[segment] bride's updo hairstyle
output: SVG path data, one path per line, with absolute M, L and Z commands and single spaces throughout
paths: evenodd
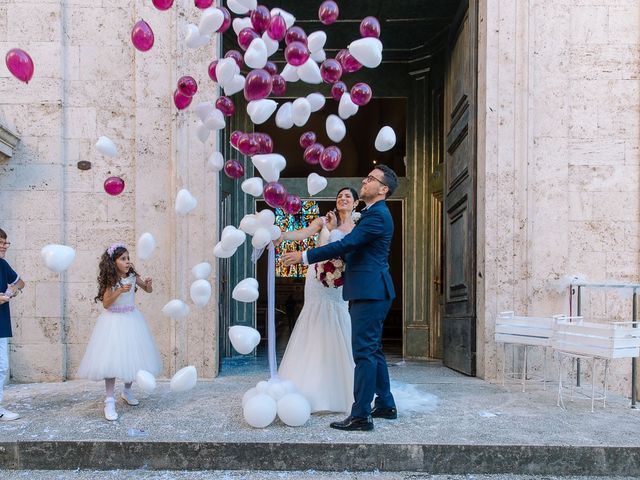
M 351 193 L 354 200 L 354 211 L 359 199 L 359 197 L 357 192 L 354 188 L 350 187 L 342 187 L 338 192 L 336 196 L 336 202 L 338 197 L 343 191 L 347 190 Z M 340 216 L 336 214 L 337 220 L 337 225 L 339 226 L 341 225 Z M 337 209 L 336 207 L 336 211 L 337 213 Z

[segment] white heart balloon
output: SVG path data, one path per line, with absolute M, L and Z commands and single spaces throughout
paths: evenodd
M 227 6 L 232 12 L 237 14 L 239 15 L 243 15 L 249 12 L 249 9 L 246 8 L 242 5 L 236 0 L 227 0 Z
M 256 177 L 251 178 L 247 179 L 242 182 L 241 187 L 242 191 L 246 193 L 255 197 L 258 197 L 262 195 L 264 186 L 262 178 Z
M 234 19 L 232 23 L 232 27 L 237 36 L 242 29 L 247 28 L 252 28 L 252 23 L 250 18 L 248 17 L 244 17 L 242 18 L 238 18 Z
M 96 149 L 102 154 L 111 157 L 117 156 L 117 148 L 114 142 L 109 138 L 105 136 L 100 136 L 97 141 L 95 145 Z
M 382 44 L 376 37 L 366 37 L 357 40 L 348 45 L 348 49 L 352 56 L 365 67 L 372 68 L 379 66 L 382 60 Z
M 211 41 L 211 37 L 207 35 L 201 35 L 199 31 L 197 26 L 193 24 L 189 24 L 187 27 L 187 33 L 185 39 L 185 43 L 187 47 L 193 49 L 201 47 L 207 44 Z
M 210 130 L 205 124 L 199 124 L 196 129 L 196 135 L 199 140 L 203 143 L 205 143 L 209 137 L 211 132 L 211 128 Z
M 144 232 L 139 238 L 137 242 L 137 246 L 136 250 L 137 256 L 140 260 L 146 260 L 150 258 L 153 252 L 156 247 L 156 242 L 152 234 L 148 232 Z
M 286 167 L 286 159 L 280 154 L 271 153 L 273 154 L 260 154 L 251 157 L 252 164 L 256 167 L 263 178 L 268 182 L 274 182 L 278 181 L 281 171 Z
M 218 242 L 215 246 L 213 252 L 214 256 L 218 258 L 228 258 L 234 255 L 236 251 L 235 249 L 231 250 L 225 250 L 222 246 L 221 242 Z
M 150 394 L 156 387 L 156 380 L 153 374 L 145 370 L 139 370 L 136 375 L 136 382 L 139 387 L 144 391 Z
M 198 306 L 204 306 L 208 303 L 211 296 L 212 289 L 211 285 L 207 280 L 203 279 L 198 279 L 191 284 L 190 291 L 190 295 L 193 302 Z
M 297 72 L 297 67 L 291 65 L 287 63 L 283 68 L 280 74 L 283 79 L 288 82 L 292 83 L 297 82 L 300 78 Z
M 46 267 L 50 270 L 56 273 L 60 273 L 68 269 L 75 259 L 76 252 L 73 248 L 65 245 L 55 244 L 47 244 L 41 250 L 41 255 Z
M 193 366 L 187 366 L 178 371 L 172 378 L 170 382 L 170 391 L 175 393 L 188 391 L 195 387 L 197 380 L 197 369 Z
M 240 229 L 236 229 L 233 225 L 229 225 L 224 228 L 221 234 L 221 244 L 223 249 L 228 251 L 236 249 L 243 244 L 246 238 L 246 233 Z
M 310 58 L 317 62 L 318 64 L 322 64 L 326 59 L 327 57 L 326 53 L 324 49 L 323 49 L 318 50 L 318 51 L 311 53 Z
M 216 77 L 219 83 L 224 85 L 232 81 L 235 75 L 239 74 L 239 68 L 236 62 L 233 58 L 224 58 L 219 60 L 215 68 Z
M 253 302 L 257 300 L 259 296 L 259 292 L 255 285 L 256 280 L 252 278 L 248 278 L 239 282 L 233 290 L 232 293 L 232 298 L 238 301 L 248 303 Z
M 349 92 L 344 92 L 340 99 L 338 111 L 339 116 L 343 119 L 347 119 L 357 113 L 359 107 L 352 101 Z
M 177 194 L 175 202 L 175 209 L 178 214 L 184 215 L 188 213 L 192 210 L 197 206 L 197 199 L 186 189 L 181 189 Z
M 277 412 L 277 402 L 266 393 L 259 393 L 247 401 L 243 409 L 243 414 L 246 422 L 254 428 L 264 428 L 271 424 L 275 419 Z
M 320 93 L 316 92 L 310 94 L 306 96 L 307 101 L 308 100 L 311 107 L 311 113 L 316 112 L 322 109 L 326 102 L 325 96 Z
M 208 165 L 213 171 L 218 172 L 222 170 L 224 166 L 224 158 L 222 154 L 218 151 L 214 151 L 208 158 Z
M 202 262 L 192 267 L 192 272 L 193 276 L 197 279 L 207 279 L 211 275 L 212 271 L 212 265 L 208 262 Z
M 270 230 L 260 227 L 255 232 L 252 239 L 252 246 L 257 249 L 261 249 L 267 246 L 271 240 L 271 234 Z
M 333 142 L 338 143 L 343 140 L 346 134 L 346 126 L 341 118 L 336 115 L 332 114 L 327 117 L 326 124 L 326 129 L 327 135 Z
M 276 110 L 278 105 L 276 101 L 269 99 L 262 99 L 249 102 L 247 106 L 247 112 L 251 119 L 254 124 L 261 124 L 267 121 L 270 117 Z
M 292 102 L 286 102 L 280 106 L 276 114 L 275 122 L 278 127 L 282 129 L 289 129 L 293 127 L 294 123 L 292 113 Z
M 224 114 L 220 110 L 216 108 L 209 115 L 204 122 L 205 125 L 208 129 L 213 131 L 222 129 L 226 126 L 225 121 Z
M 292 109 L 292 118 L 295 125 L 300 127 L 305 125 L 309 118 L 311 113 L 311 106 L 309 102 L 306 98 L 298 98 L 293 102 Z
M 222 11 L 218 8 L 214 7 L 206 8 L 202 13 L 198 28 L 200 36 L 207 35 L 211 35 L 219 29 L 222 25 L 224 21 L 224 15 Z
M 275 215 L 273 211 L 269 209 L 264 209 L 257 212 L 256 217 L 257 222 L 260 227 L 267 228 L 274 224 L 275 220 Z
M 280 238 L 282 232 L 279 226 L 275 225 L 271 225 L 270 228 L 271 240 L 274 241 Z
M 253 69 L 260 69 L 264 67 L 267 61 L 268 57 L 267 47 L 264 41 L 260 38 L 254 38 L 251 42 L 244 55 L 244 60 L 246 65 Z
M 374 143 L 376 150 L 380 152 L 384 152 L 389 150 L 395 146 L 396 140 L 396 135 L 393 129 L 389 126 L 385 126 L 380 129 L 377 135 Z
M 309 401 L 302 395 L 298 393 L 288 393 L 278 400 L 277 405 L 277 410 L 278 416 L 286 425 L 295 427 L 304 425 L 309 420 L 311 412 L 311 407 Z
M 238 3 L 249 10 L 255 10 L 258 4 L 257 5 L 257 0 L 237 0 Z
M 307 187 L 309 194 L 313 196 L 323 190 L 327 186 L 328 182 L 326 178 L 315 173 L 311 173 L 307 178 Z
M 279 47 L 279 43 L 278 41 L 271 38 L 267 33 L 268 32 L 264 32 L 261 37 L 265 44 L 267 49 L 267 56 L 269 57 L 275 53 L 276 53 Z
M 250 235 L 252 235 L 259 226 L 258 219 L 255 214 L 246 214 L 241 220 L 239 225 L 239 229 Z
M 297 73 L 299 77 L 303 82 L 311 84 L 321 84 L 323 81 L 319 66 L 312 58 L 308 58 L 306 62 L 297 68 Z
M 286 11 L 279 8 L 273 8 L 270 12 L 271 16 L 279 15 L 282 16 L 285 21 L 285 22 L 287 29 L 292 27 L 296 20 L 296 19 L 292 14 Z
M 194 111 L 203 123 L 206 119 L 215 109 L 213 102 L 203 102 L 198 104 L 194 107 Z
M 188 316 L 190 310 L 188 306 L 182 300 L 178 299 L 173 299 L 165 304 L 161 311 L 165 315 L 169 317 L 176 318 L 184 318 Z
M 323 31 L 315 31 L 308 35 L 307 41 L 307 45 L 310 52 L 313 53 L 323 49 L 327 39 L 327 34 Z
M 238 75 L 234 75 L 233 79 L 223 85 L 224 92 L 226 96 L 230 96 L 243 90 L 245 83 L 245 77 L 241 75 L 237 74 Z
M 235 325 L 230 327 L 228 332 L 230 341 L 234 349 L 239 353 L 245 355 L 251 353 L 255 347 L 259 344 L 261 338 L 259 332 L 254 328 L 246 326 Z

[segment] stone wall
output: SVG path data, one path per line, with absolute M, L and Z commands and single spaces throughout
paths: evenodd
M 175 8 L 162 13 L 145 0 L 111 0 L 107 2 L 6 0 L 0 6 L 0 51 L 18 46 L 30 52 L 35 64 L 35 76 L 27 86 L 19 82 L 5 69 L 0 69 L 0 122 L 19 134 L 21 141 L 13 158 L 0 162 L 0 226 L 8 232 L 12 245 L 6 257 L 27 282 L 23 295 L 11 303 L 15 333 L 11 343 L 11 374 L 17 381 L 37 381 L 73 378 L 101 307 L 94 303 L 98 258 L 109 244 L 123 240 L 135 250 L 135 241 L 144 231 L 152 232 L 159 246 L 151 260 L 135 263 L 140 274 L 154 278 L 154 291 L 150 296 L 139 290 L 137 301 L 152 330 L 162 354 L 165 377 L 189 363 L 196 366 L 201 377 L 217 375 L 217 297 L 214 271 L 212 302 L 204 309 L 194 308 L 186 320 L 175 321 L 160 315 L 161 306 L 174 297 L 189 301 L 190 268 L 204 260 L 216 265 L 211 251 L 217 236 L 217 175 L 206 169 L 206 159 L 214 148 L 214 134 L 204 146 L 196 137 L 193 111 L 177 112 L 171 98 L 178 76 L 191 73 L 201 84 L 194 103 L 213 98 L 216 93 L 205 69 L 216 53 L 215 43 L 194 53 L 183 46 L 185 23 L 198 21 L 199 13 L 192 2 L 176 2 Z M 64 243 L 76 249 L 76 260 L 67 273 L 59 275 L 47 271 L 40 260 L 40 248 L 47 243 Z M 147 53 L 136 52 L 130 41 L 131 27 L 142 17 L 155 31 L 155 46 Z M 174 210 L 175 193 L 186 186 L 199 201 L 197 208 L 186 217 L 178 217 Z M 100 135 L 106 135 L 118 145 L 119 155 L 113 159 L 101 155 L 93 146 Z M 125 192 L 110 198 L 103 190 L 103 181 L 110 175 L 120 175 L 126 182 Z M 90 160 L 93 168 L 84 172 L 76 167 L 78 160 Z

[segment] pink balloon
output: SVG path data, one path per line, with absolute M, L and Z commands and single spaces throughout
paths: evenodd
M 238 34 L 237 40 L 239 45 L 243 50 L 247 50 L 251 42 L 255 39 L 260 38 L 260 36 L 253 28 L 246 27 L 241 30 Z
M 347 87 L 345 83 L 341 81 L 337 81 L 332 87 L 331 90 L 331 94 L 334 100 L 338 102 L 339 102 L 342 95 L 347 91 Z
M 329 25 L 333 23 L 337 20 L 339 14 L 339 10 L 338 6 L 335 1 L 329 0 L 325 0 L 320 6 L 318 12 L 318 16 L 321 22 L 325 25 Z
M 293 42 L 300 42 L 307 46 L 307 36 L 304 30 L 300 27 L 296 26 L 293 26 L 287 30 L 285 36 L 285 40 L 286 46 Z
M 275 16 L 271 17 L 269 25 L 267 29 L 267 34 L 272 40 L 280 41 L 285 38 L 287 28 L 286 27 L 286 23 L 284 19 L 280 14 Z
M 326 59 L 322 64 L 320 69 L 322 78 L 324 82 L 331 84 L 335 83 L 341 78 L 342 74 L 342 67 L 339 61 L 332 59 Z
M 258 5 L 251 13 L 250 17 L 253 28 L 259 33 L 261 34 L 266 31 L 270 23 L 271 17 L 270 12 L 268 8 L 262 5 Z
M 210 64 L 208 68 L 208 74 L 211 79 L 215 82 L 217 82 L 216 67 L 218 63 L 218 60 L 213 60 Z
M 135 23 L 131 33 L 131 39 L 134 47 L 140 51 L 144 52 L 149 50 L 153 47 L 154 41 L 154 34 L 151 28 L 144 20 L 140 20 Z
M 28 53 L 21 49 L 15 48 L 8 51 L 5 58 L 5 62 L 8 69 L 15 77 L 24 82 L 27 83 L 31 80 L 34 72 L 34 65 L 32 60 Z
M 311 131 L 307 131 L 307 132 L 302 133 L 299 139 L 299 143 L 302 148 L 306 149 L 310 146 L 316 143 L 317 138 L 315 133 Z
M 239 161 L 235 160 L 227 160 L 224 165 L 224 171 L 227 176 L 231 178 L 236 179 L 241 178 L 244 174 L 244 167 Z
M 340 149 L 336 146 L 330 146 L 325 148 L 320 157 L 319 161 L 321 168 L 327 171 L 332 171 L 336 169 L 339 165 L 341 160 L 341 153 Z
M 173 4 L 173 0 L 152 0 L 153 5 L 159 10 L 164 10 L 162 11 L 169 9 Z
M 306 45 L 301 42 L 293 41 L 287 45 L 284 52 L 284 56 L 288 63 L 294 66 L 299 66 L 305 63 L 309 57 L 310 53 Z
M 275 63 L 271 61 L 267 61 L 267 62 L 263 68 L 272 76 L 278 74 L 278 70 L 277 67 Z
M 182 76 L 178 81 L 177 88 L 183 95 L 191 97 L 196 93 L 198 88 L 196 80 L 190 76 Z
M 341 56 L 342 50 L 336 57 L 338 60 L 338 57 L 344 71 L 348 73 L 352 73 L 357 71 L 362 68 L 362 64 L 355 59 L 348 50 L 344 50 L 344 52 Z
M 288 194 L 286 198 L 283 209 L 286 213 L 294 215 L 300 212 L 302 207 L 302 203 L 300 197 L 296 195 Z
M 213 4 L 213 0 L 195 0 L 194 3 L 196 7 L 200 9 L 204 9 L 208 8 Z
M 318 164 L 321 156 L 324 150 L 324 146 L 319 143 L 314 143 L 305 149 L 303 156 L 304 160 L 309 164 L 314 165 Z
M 123 179 L 117 176 L 113 176 L 106 179 L 103 185 L 105 192 L 112 196 L 116 196 L 123 192 L 125 187 L 125 183 Z
M 217 99 L 215 103 L 216 108 L 221 111 L 224 115 L 229 117 L 234 114 L 235 108 L 233 101 L 229 97 L 223 96 Z
M 372 95 L 372 91 L 369 85 L 361 82 L 356 84 L 351 88 L 350 92 L 351 100 L 357 105 L 362 106 L 367 104 L 371 99 Z
M 286 82 L 281 75 L 272 75 L 272 94 L 279 96 L 284 95 L 286 91 Z
M 180 110 L 187 108 L 191 103 L 193 97 L 182 94 L 177 88 L 173 93 L 173 98 L 175 106 Z
M 239 138 L 245 133 L 238 130 L 234 130 L 230 135 L 230 142 L 232 146 L 236 149 L 238 149 L 238 142 Z
M 245 99 L 249 101 L 262 99 L 267 97 L 271 93 L 272 85 L 272 78 L 266 70 L 260 69 L 255 69 L 248 73 L 245 80 L 244 91 Z
M 273 148 L 274 146 L 272 138 L 266 133 L 259 132 L 253 134 L 257 141 L 259 145 L 259 154 L 268 154 L 273 152 Z
M 372 37 L 379 38 L 381 29 L 380 24 L 377 18 L 372 16 L 367 16 L 361 22 L 359 30 L 362 37 Z
M 240 69 L 244 68 L 244 59 L 242 53 L 241 53 L 237 50 L 230 50 L 225 53 L 224 58 L 233 58 Z
M 238 139 L 237 144 L 238 149 L 241 153 L 245 155 L 252 156 L 256 154 L 260 151 L 260 145 L 257 138 L 252 134 L 247 133 L 243 133 Z
M 265 185 L 263 192 L 263 195 L 266 203 L 273 208 L 278 208 L 283 207 L 287 199 L 287 192 L 285 188 L 280 183 L 276 182 L 270 182 Z
M 220 6 L 221 7 L 216 7 L 218 8 L 222 11 L 224 19 L 222 24 L 217 31 L 217 33 L 223 33 L 227 31 L 230 27 L 232 22 L 230 13 L 228 9 L 224 7 Z

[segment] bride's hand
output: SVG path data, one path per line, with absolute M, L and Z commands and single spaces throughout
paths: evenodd
M 329 211 L 326 216 L 326 225 L 329 230 L 332 230 L 337 227 L 337 219 L 336 215 L 334 211 Z

